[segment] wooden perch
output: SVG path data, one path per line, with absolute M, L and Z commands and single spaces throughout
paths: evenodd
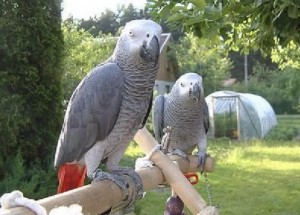
M 151 159 L 155 164 L 157 166 L 161 169 L 167 182 L 178 195 L 184 203 L 193 214 L 197 214 L 206 208 L 206 204 L 205 202 L 190 183 L 181 172 L 185 172 L 185 170 L 180 170 L 177 165 L 172 162 L 167 155 L 164 154 L 160 151 L 156 151 L 158 152 L 154 153 Z M 146 128 L 144 128 L 139 130 L 134 139 L 146 154 L 148 154 L 156 147 L 157 143 L 156 141 L 149 132 Z M 179 164 L 179 167 L 183 167 L 184 165 Z M 181 163 L 178 158 L 177 162 Z M 198 166 L 198 164 L 195 165 Z
M 197 214 L 207 206 L 204 201 L 180 171 L 187 172 L 197 171 L 198 162 L 196 156 L 189 156 L 189 161 L 176 156 L 174 158 L 180 169 L 170 160 L 168 156 L 159 151 L 154 153 L 152 157 L 152 161 L 155 162 L 155 166 L 141 169 L 136 171 L 140 176 L 142 180 L 144 191 L 149 191 L 156 188 L 160 184 L 167 182 L 176 192 L 193 214 Z M 53 208 L 61 206 L 68 206 L 76 203 L 82 206 L 84 215 L 98 215 L 110 209 L 114 205 L 122 201 L 123 196 L 122 191 L 114 182 L 105 180 L 63 193 L 48 197 L 37 201 L 41 205 L 49 212 Z M 135 137 L 135 140 L 140 146 L 144 152 L 149 153 L 157 143 L 148 131 L 145 128 L 140 130 Z M 0 212 L 0 215 L 35 215 L 33 212 L 26 208 L 18 207 Z M 214 167 L 214 160 L 209 157 L 206 159 L 205 170 L 210 173 Z M 134 184 L 129 184 L 129 191 L 132 191 Z

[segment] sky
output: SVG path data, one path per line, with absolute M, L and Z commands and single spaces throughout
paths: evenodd
M 76 19 L 87 19 L 96 15 L 96 16 L 100 16 L 101 12 L 105 11 L 105 9 L 109 9 L 115 11 L 117 10 L 118 6 L 123 5 L 127 5 L 131 3 L 132 3 L 135 8 L 144 8 L 145 4 L 146 4 L 146 0 L 63 0 L 62 5 L 63 10 L 62 14 L 62 18 L 65 19 L 71 16 Z

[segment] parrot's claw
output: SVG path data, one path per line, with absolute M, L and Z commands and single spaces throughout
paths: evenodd
M 102 181 L 104 180 L 108 180 L 112 181 L 118 185 L 125 193 L 125 198 L 128 198 L 128 183 L 127 185 L 124 181 L 124 178 L 118 174 L 114 174 L 106 172 L 101 171 L 103 170 L 97 169 L 96 169 L 93 174 L 93 182 L 91 183 Z
M 181 150 L 180 149 L 176 149 L 170 153 L 168 154 L 171 155 L 177 155 L 187 160 L 189 160 L 187 154 Z
M 134 201 L 134 196 L 131 198 L 129 198 L 129 184 L 128 184 L 124 175 L 121 170 L 117 170 L 111 173 L 100 171 L 102 170 L 98 169 L 94 172 L 93 177 L 93 182 L 91 183 L 98 182 L 104 180 L 110 180 L 117 184 L 121 189 L 123 193 L 124 200 L 119 203 L 118 203 L 111 208 L 109 209 L 107 214 L 112 214 L 115 212 L 119 211 L 126 210 L 126 208 L 130 207 Z
M 205 160 L 207 156 L 208 155 L 204 152 L 200 151 L 198 154 L 198 162 L 201 173 L 204 171 L 205 164 Z
M 129 178 L 133 180 L 136 190 L 136 194 L 135 199 L 141 199 L 143 196 L 143 185 L 141 177 L 140 177 L 134 169 L 126 167 L 122 167 L 117 170 L 114 170 L 112 173 L 119 175 L 125 175 L 129 177 Z
M 122 183 L 125 183 L 126 187 L 125 189 L 126 193 L 126 197 L 124 201 L 121 202 L 114 206 L 111 210 L 113 212 L 123 210 L 123 212 L 125 211 L 133 205 L 134 201 L 142 198 L 144 193 L 143 192 L 143 186 L 142 181 L 139 175 L 131 168 L 125 167 L 123 167 L 116 170 L 113 170 L 111 173 L 116 176 L 122 178 Z M 129 184 L 133 184 L 132 189 L 128 189 L 130 188 Z M 129 191 L 131 191 L 130 195 L 129 196 Z M 122 190 L 124 190 L 122 186 Z

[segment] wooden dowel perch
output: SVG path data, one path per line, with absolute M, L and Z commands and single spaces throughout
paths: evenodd
M 172 188 L 180 197 L 184 203 L 193 214 L 197 214 L 198 213 L 206 208 L 206 204 L 205 202 L 186 178 L 181 172 L 186 170 L 181 170 L 170 160 L 168 156 L 164 154 L 160 151 L 156 151 L 158 152 L 154 153 L 151 159 L 155 164 L 157 166 L 161 169 L 164 175 L 167 182 Z M 157 143 L 155 139 L 152 136 L 146 128 L 144 128 L 139 130 L 134 139 L 144 152 L 147 154 L 151 153 L 152 149 L 156 147 Z M 179 164 L 180 168 L 181 167 L 185 166 Z M 181 163 L 178 158 L 177 162 Z
M 189 156 L 190 162 L 182 158 L 176 156 L 171 158 L 177 161 L 178 167 L 170 160 L 168 156 L 159 151 L 154 153 L 151 159 L 155 164 L 155 166 L 136 170 L 142 180 L 144 191 L 149 191 L 156 188 L 160 184 L 167 182 L 172 188 L 181 198 L 186 205 L 193 214 L 197 214 L 206 207 L 206 203 L 195 190 L 181 172 L 187 172 L 198 171 L 198 162 L 196 156 Z M 123 194 L 121 189 L 112 181 L 105 180 L 100 182 L 90 184 L 80 188 L 45 198 L 37 201 L 42 206 L 46 209 L 48 213 L 55 207 L 64 206 L 68 206 L 74 204 L 78 204 L 82 206 L 84 215 L 98 215 L 106 211 L 123 200 Z M 144 128 L 139 131 L 135 137 L 135 140 L 145 153 L 147 154 L 158 144 L 147 130 Z M 22 207 L 17 207 L 0 212 L 0 215 L 35 215 L 33 212 L 26 208 Z M 206 158 L 205 171 L 209 172 L 213 171 L 214 165 L 214 161 L 211 157 Z M 135 184 L 129 184 L 129 191 L 133 190 Z

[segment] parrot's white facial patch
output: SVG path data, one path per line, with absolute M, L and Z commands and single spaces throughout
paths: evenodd
M 183 99 L 188 99 L 192 98 L 194 100 L 199 100 L 204 94 L 202 84 L 202 77 L 195 73 L 187 73 L 183 75 L 178 79 L 176 84 L 177 84 L 179 96 Z
M 148 42 L 150 38 L 151 38 L 155 35 L 151 32 L 139 29 L 128 29 L 125 33 L 128 38 L 130 39 L 131 43 L 130 43 L 132 48 L 136 47 L 139 48 L 140 48 L 141 44 L 142 46 L 144 42 Z
M 145 45 L 149 45 L 149 43 L 154 36 L 155 36 L 159 39 L 160 39 L 162 31 L 162 29 L 160 25 L 155 22 L 151 20 L 135 20 L 128 22 L 122 32 L 122 36 L 126 36 L 129 40 L 131 42 L 127 43 L 130 44 L 130 51 L 134 52 L 134 50 L 139 51 L 142 46 Z

